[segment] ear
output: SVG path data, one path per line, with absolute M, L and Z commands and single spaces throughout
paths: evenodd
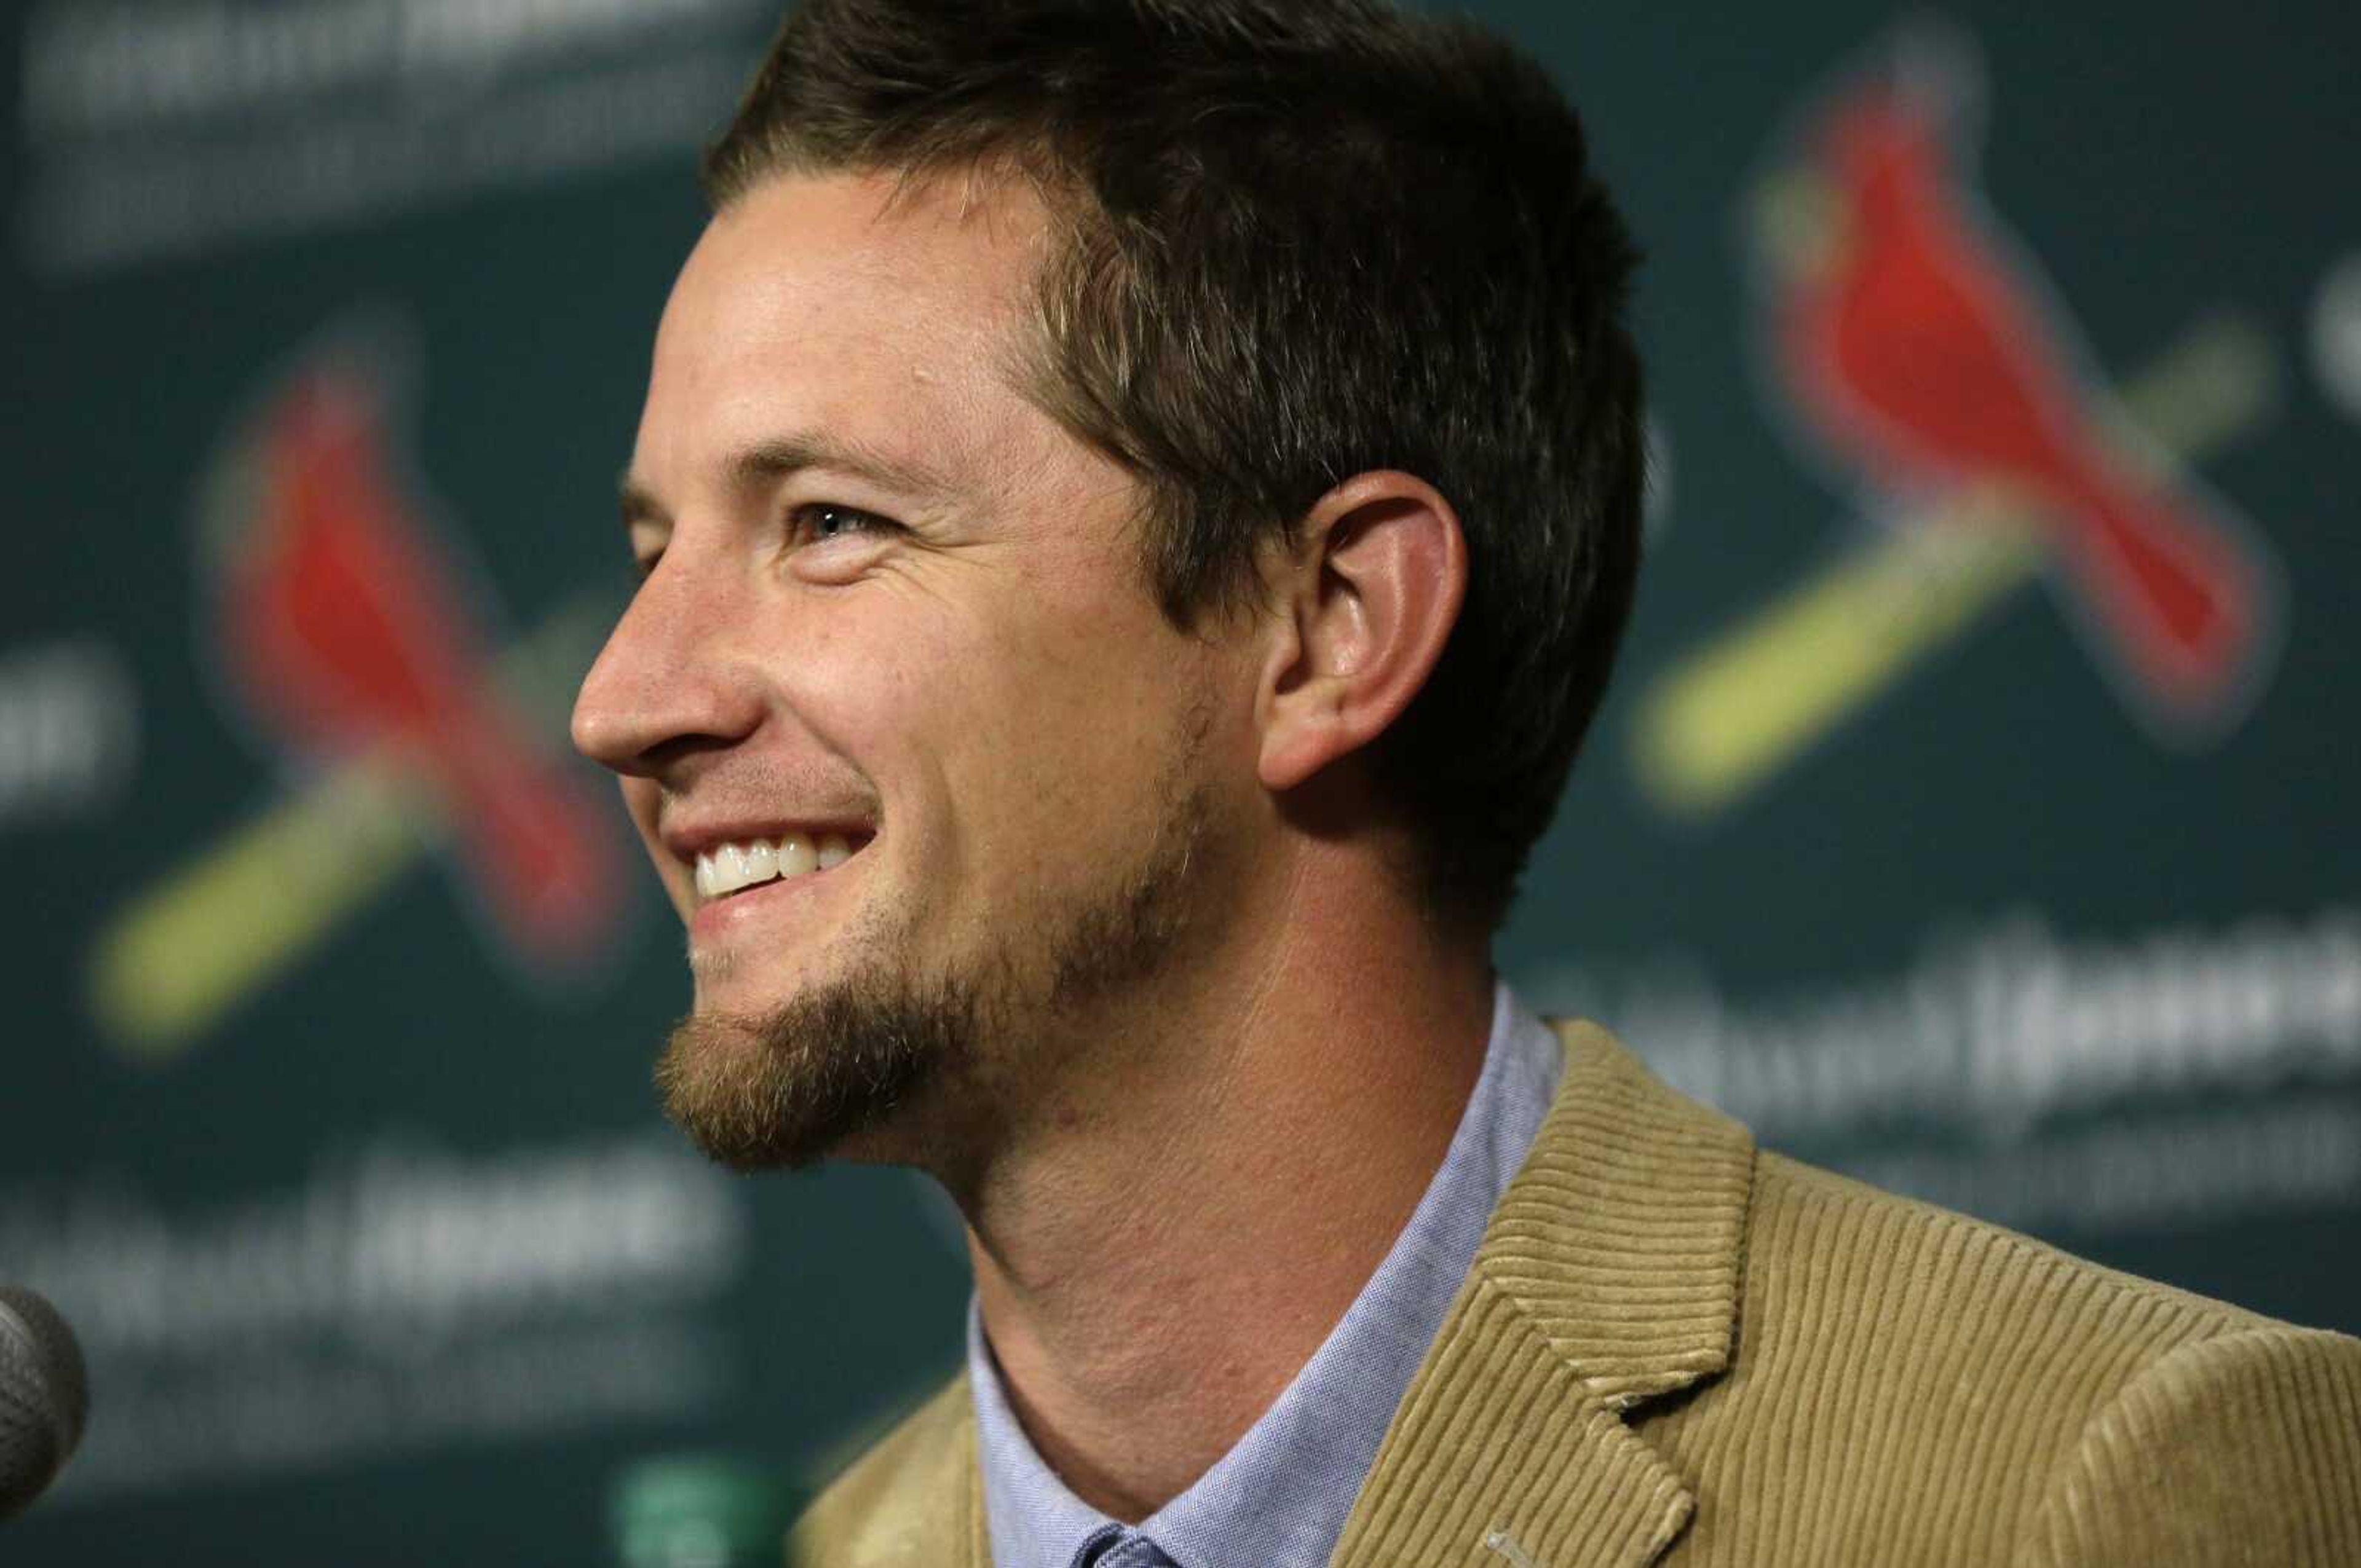
M 1337 759 L 1367 744 L 1400 716 L 1431 675 L 1458 616 L 1467 586 L 1465 540 L 1455 510 L 1433 487 L 1406 472 L 1380 471 L 1359 475 L 1325 495 L 1304 520 L 1297 547 L 1283 565 L 1272 596 L 1284 621 L 1263 672 L 1257 700 L 1260 780 L 1271 791 L 1292 789 Z

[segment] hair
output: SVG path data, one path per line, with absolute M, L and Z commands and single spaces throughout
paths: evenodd
M 1401 718 L 1363 754 L 1378 798 L 1400 814 L 1422 849 L 1417 881 L 1439 916 L 1491 931 L 1505 916 L 1530 849 L 1546 828 L 1605 687 L 1633 596 L 1643 479 L 1640 363 L 1622 318 L 1637 252 L 1589 163 L 1579 120 L 1537 64 L 1468 23 L 1408 15 L 1377 0 L 806 0 L 790 13 L 731 123 L 706 156 L 703 184 L 717 212 L 774 175 L 848 171 L 1021 174 L 1047 194 L 1061 233 L 1040 280 L 1039 402 L 1144 484 L 1147 583 L 1176 626 L 1253 600 L 1265 548 L 1287 541 L 1323 496 L 1355 474 L 1389 467 L 1417 474 L 1452 502 L 1466 537 L 1470 576 L 1463 610 L 1433 674 Z

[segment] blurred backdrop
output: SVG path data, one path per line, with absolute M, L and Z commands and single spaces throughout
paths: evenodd
M 10 568 L 0 574 L 0 822 L 10 1017 L 0 1054 L 0 1279 L 49 1293 L 82 1332 L 97 1396 L 86 1448 L 53 1497 L 0 1531 L 8 1563 L 727 1563 L 840 1455 L 953 1364 L 965 1292 L 955 1220 L 912 1177 L 859 1170 L 743 1182 L 703 1166 L 654 1113 L 647 1067 L 686 991 L 678 938 L 605 783 L 564 749 L 564 713 L 628 580 L 614 505 L 659 304 L 701 221 L 690 170 L 776 17 L 769 0 L 60 0 L 5 11 L 5 434 Z M 2273 1314 L 2361 1330 L 2361 765 L 2353 696 L 2361 640 L 2361 208 L 2353 198 L 2361 11 L 2169 1 L 2108 16 L 1999 2 L 1937 16 L 1844 0 L 1703 16 L 1493 0 L 1471 5 L 1561 76 L 1651 256 L 1638 313 L 1653 374 L 1652 563 L 1620 680 L 1499 956 L 1536 1004 L 1603 1017 L 1677 1082 L 1752 1122 L 1764 1141 Z

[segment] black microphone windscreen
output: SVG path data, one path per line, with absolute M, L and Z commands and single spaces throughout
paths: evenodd
M 88 1409 L 87 1374 L 77 1341 L 61 1316 L 40 1295 L 18 1287 L 0 1287 L 0 1519 L 26 1507 L 46 1488 L 73 1453 L 81 1438 Z

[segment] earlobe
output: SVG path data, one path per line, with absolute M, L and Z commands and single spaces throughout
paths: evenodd
M 1400 716 L 1433 673 L 1464 603 L 1466 581 L 1466 548 L 1456 513 L 1433 487 L 1404 472 L 1380 471 L 1359 475 L 1326 494 L 1303 521 L 1299 548 L 1284 565 L 1277 598 L 1290 619 L 1266 668 L 1259 703 L 1262 731 L 1259 773 L 1265 788 L 1292 789 L 1339 758 L 1366 746 Z

